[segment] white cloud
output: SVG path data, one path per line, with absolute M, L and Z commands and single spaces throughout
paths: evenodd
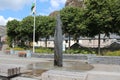
M 59 7 L 59 1 L 55 0 L 51 0 L 50 2 L 52 7 Z
M 65 0 L 50 0 L 51 6 L 54 7 L 59 7 L 60 5 L 65 3 L 67 1 Z
M 0 10 L 10 9 L 13 10 L 18 10 L 23 8 L 25 4 L 26 5 L 28 4 L 31 3 L 32 0 L 0 0 Z
M 16 18 L 8 17 L 6 20 L 6 22 L 10 21 L 15 19 Z
M 0 25 L 5 25 L 6 23 L 6 21 L 3 16 L 0 16 Z
M 8 21 L 10 21 L 16 19 L 16 18 L 9 17 L 6 19 L 2 16 L 0 16 L 0 25 L 6 25 Z M 17 20 L 19 20 L 18 18 Z
M 64 5 L 66 1 L 67 0 L 50 0 L 50 4 L 51 6 L 49 8 L 49 12 L 54 12 L 52 11 L 59 10 L 61 7 L 61 5 Z

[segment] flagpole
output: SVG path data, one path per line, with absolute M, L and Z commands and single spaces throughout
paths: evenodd
M 33 33 L 33 54 L 35 51 L 35 14 L 34 16 L 34 22 Z
M 35 1 L 35 10 L 34 17 L 34 21 L 33 34 L 33 53 L 35 53 L 35 27 L 36 15 L 36 0 Z

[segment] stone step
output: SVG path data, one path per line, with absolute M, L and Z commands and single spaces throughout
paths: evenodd
M 51 70 L 50 71 L 44 72 L 42 75 L 42 80 L 85 80 L 86 76 L 87 78 L 87 73 L 71 72 L 67 71 L 65 71 Z

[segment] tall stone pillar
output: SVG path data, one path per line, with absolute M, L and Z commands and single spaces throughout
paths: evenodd
M 57 17 L 56 25 L 54 37 L 54 46 L 55 44 L 54 51 L 54 66 L 62 67 L 63 65 L 63 63 L 62 58 L 63 60 L 62 51 L 63 42 L 62 29 L 62 23 L 60 18 L 60 14 L 58 14 Z

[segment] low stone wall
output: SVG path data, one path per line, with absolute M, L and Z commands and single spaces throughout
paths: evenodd
M 116 56 L 92 56 L 88 57 L 88 63 L 95 64 L 113 64 L 120 65 L 120 57 Z
M 74 59 L 85 60 L 89 59 L 87 57 L 87 55 L 81 54 L 63 54 L 63 59 Z M 32 54 L 32 57 L 41 58 L 54 58 L 54 54 L 38 54 L 34 53 L 36 54 Z
M 97 56 L 94 54 L 63 54 L 63 59 L 77 60 L 86 60 L 88 63 L 93 64 L 113 64 L 120 65 L 120 57 L 118 56 Z M 54 58 L 54 54 L 32 54 L 32 57 L 43 58 L 52 58 L 53 59 Z
M 20 56 L 23 57 L 31 57 L 32 52 L 29 50 L 20 50 L 22 51 L 16 50 L 12 50 L 11 48 L 10 53 L 11 54 L 15 54 L 19 56 L 20 58 Z M 23 56 L 22 54 L 23 52 Z

